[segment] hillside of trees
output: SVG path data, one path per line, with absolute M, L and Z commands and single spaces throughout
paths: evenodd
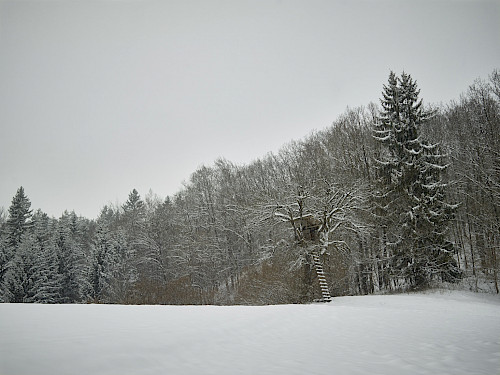
M 160 304 L 254 304 L 305 303 L 317 300 L 321 295 L 312 265 L 312 252 L 320 255 L 329 289 L 332 296 L 409 291 L 449 284 L 476 291 L 499 292 L 498 280 L 500 248 L 500 72 L 495 70 L 487 79 L 477 79 L 456 102 L 437 106 L 423 104 L 416 81 L 408 74 L 391 74 L 383 87 L 379 104 L 346 110 L 329 128 L 311 134 L 302 141 L 289 143 L 277 153 L 271 153 L 247 165 L 237 165 L 223 159 L 195 171 L 182 190 L 173 196 L 161 199 L 151 193 L 143 197 L 134 188 L 123 206 L 104 206 L 96 221 L 80 217 L 73 212 L 65 212 L 59 219 L 32 208 L 27 194 L 21 186 L 13 197 L 11 206 L 0 214 L 0 302 Z

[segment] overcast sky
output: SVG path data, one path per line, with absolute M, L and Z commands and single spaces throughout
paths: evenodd
M 458 97 L 478 77 L 486 78 L 496 68 L 500 68 L 500 1 L 441 1 L 340 1 L 288 0 L 210 1 L 140 1 L 0 1 L 0 206 L 8 208 L 18 187 L 23 186 L 34 207 L 58 218 L 65 208 L 94 219 L 104 204 L 125 201 L 133 187 L 144 197 L 150 188 L 162 198 L 177 192 L 195 169 L 203 164 L 210 165 L 220 156 L 237 163 L 247 163 L 279 148 L 292 139 L 301 139 L 312 131 L 328 127 L 345 109 L 377 101 L 390 70 L 409 72 L 418 82 L 425 103 L 447 102 Z

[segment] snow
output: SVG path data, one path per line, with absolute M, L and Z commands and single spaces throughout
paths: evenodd
M 500 301 L 499 296 L 461 292 L 434 292 L 429 294 L 347 297 L 335 298 L 330 304 L 290 305 L 257 307 L 175 306 L 64 305 L 0 304 L 0 375 L 38 374 L 307 374 L 500 374 Z

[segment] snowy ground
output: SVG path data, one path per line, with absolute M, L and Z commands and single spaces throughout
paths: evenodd
M 500 300 L 498 296 L 456 292 L 412 295 L 348 297 L 337 298 L 330 304 L 296 305 L 258 307 L 230 307 L 67 305 L 0 304 L 0 375 L 37 374 L 218 374 L 475 374 L 500 375 Z

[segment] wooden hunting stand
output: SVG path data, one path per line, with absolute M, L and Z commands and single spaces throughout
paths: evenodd
M 311 243 L 319 244 L 320 238 L 321 222 L 310 214 L 309 214 L 298 217 L 288 217 L 284 215 L 279 215 L 284 221 L 288 221 L 294 229 L 295 237 L 299 244 L 304 245 Z M 320 255 L 318 249 L 319 246 L 315 246 L 313 251 L 311 253 L 313 264 L 317 277 L 322 296 L 320 302 L 330 302 L 332 299 L 326 279 Z

